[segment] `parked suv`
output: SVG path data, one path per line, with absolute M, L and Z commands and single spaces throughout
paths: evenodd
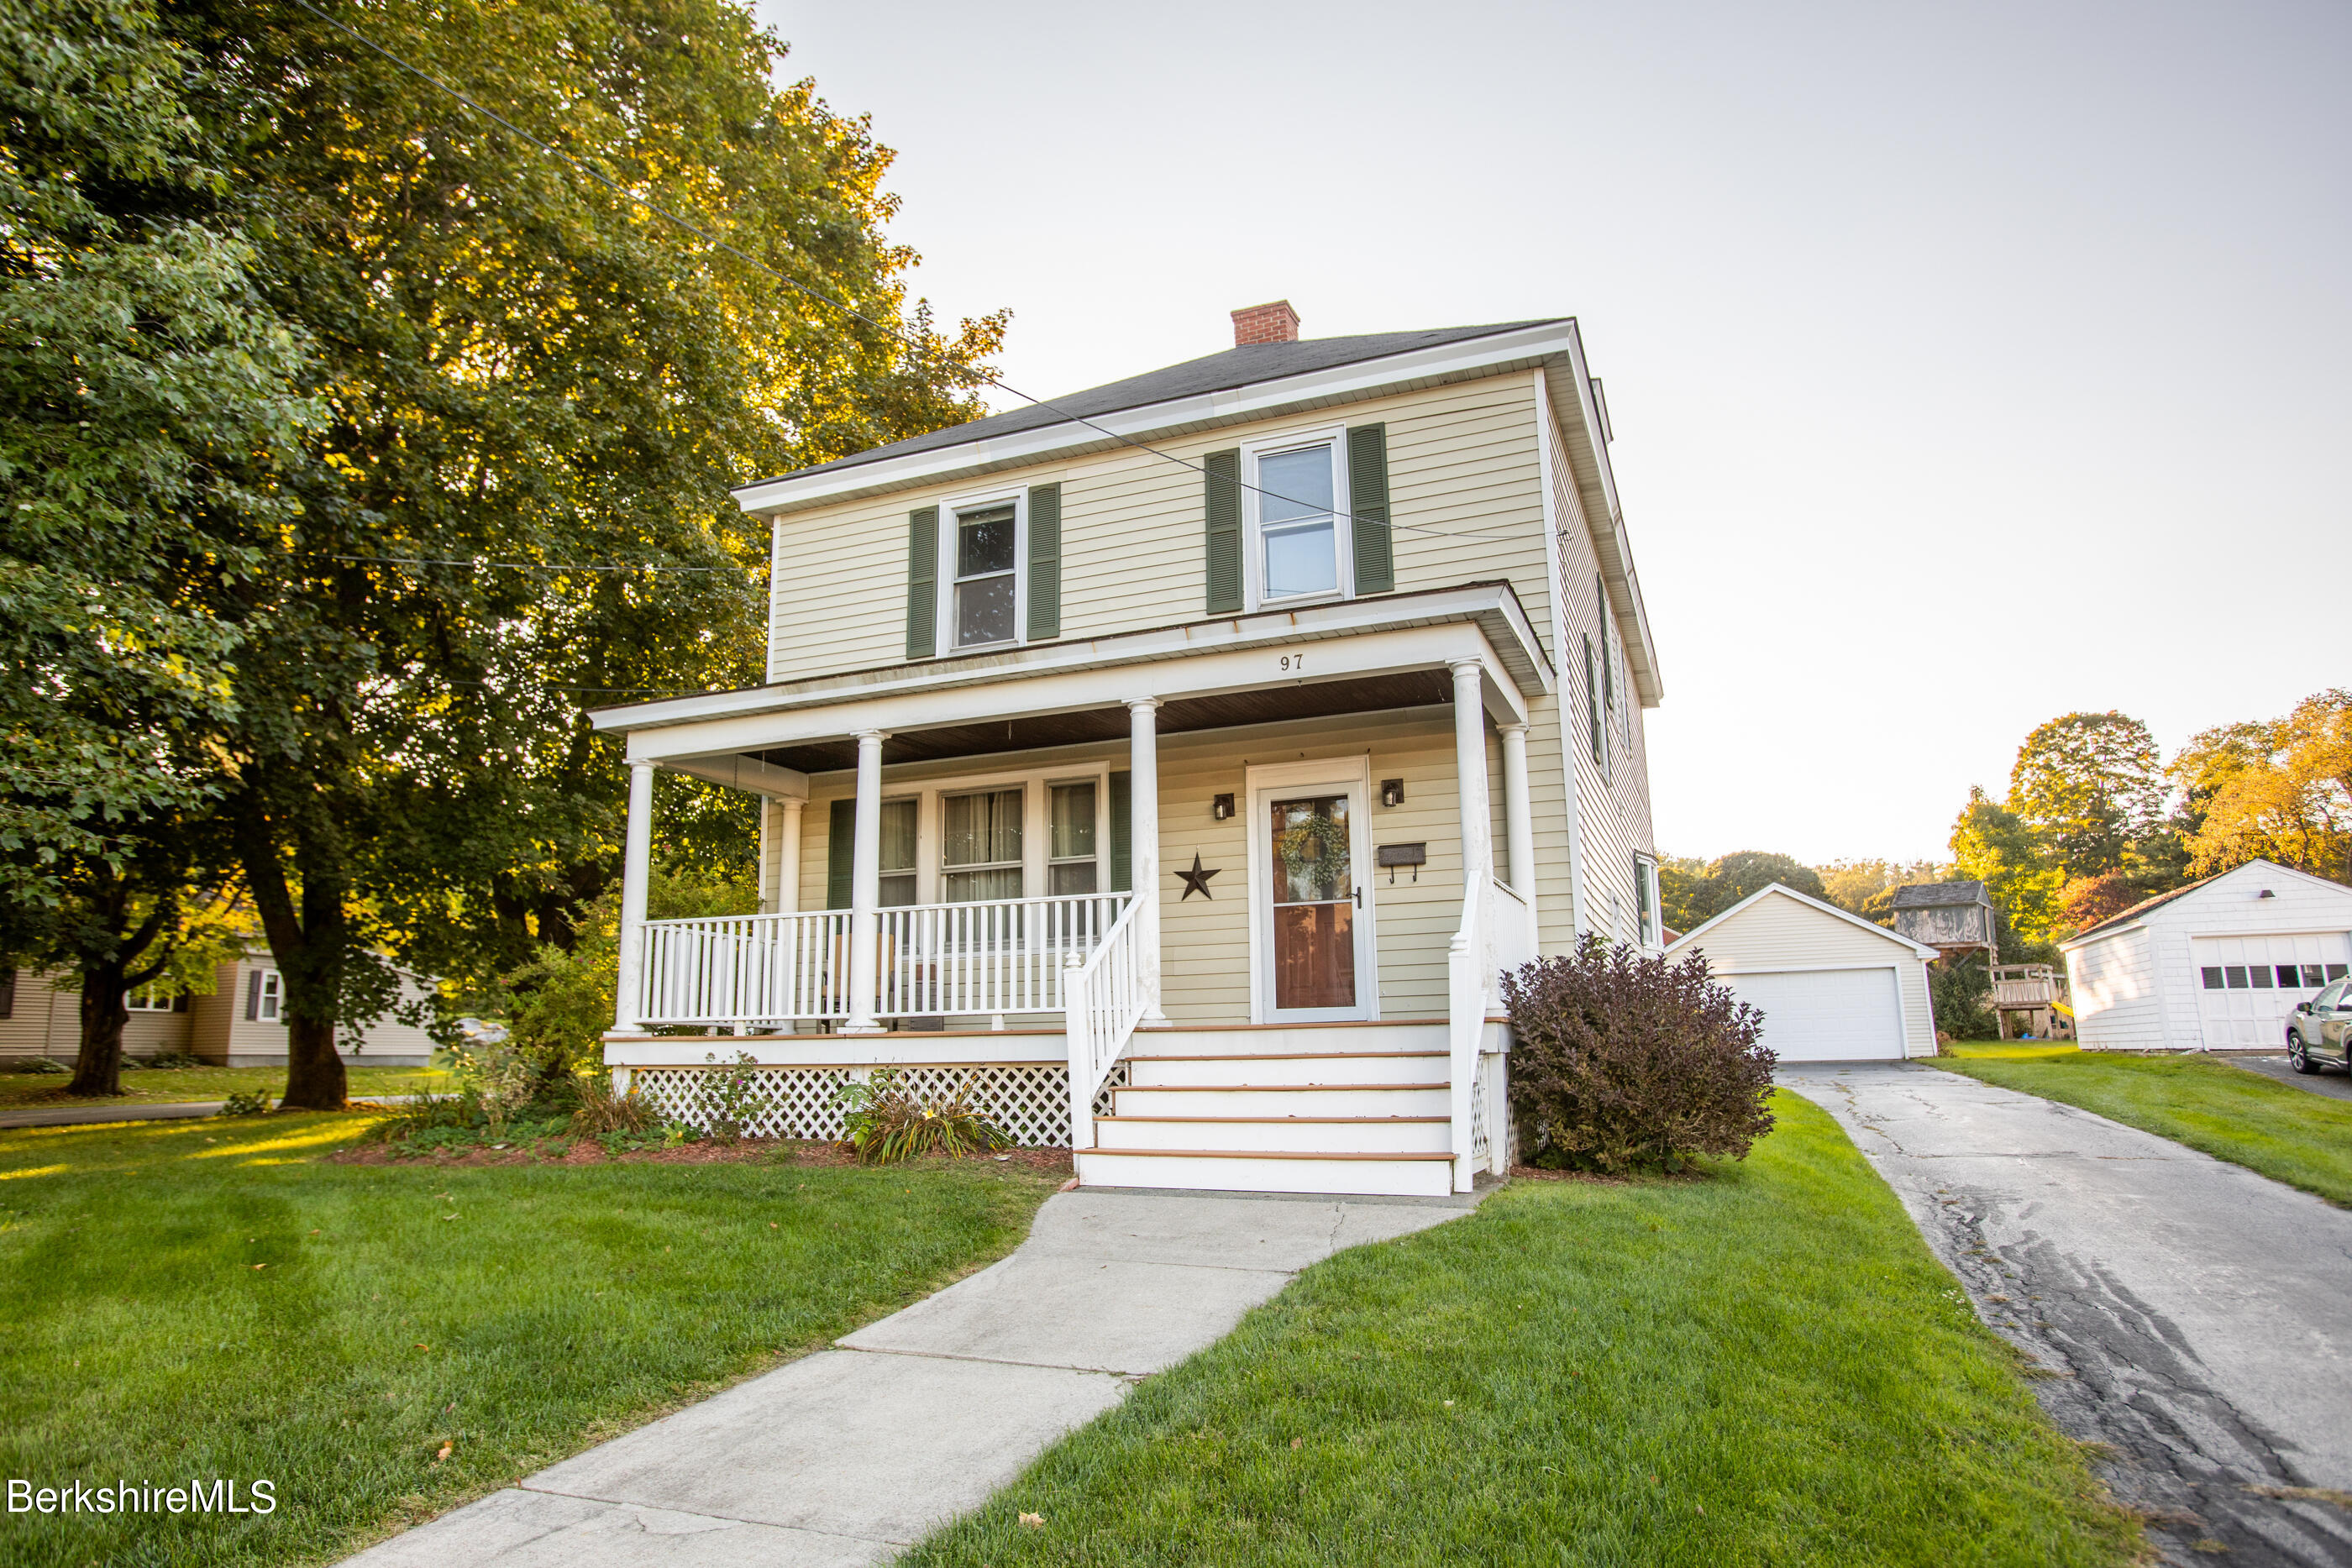
M 2347 1042 L 2352 1042 L 2352 978 L 2330 983 L 2311 1000 L 2297 1005 L 2287 1025 L 2287 1049 L 2290 1063 L 2298 1073 L 2318 1072 L 2323 1063 L 2331 1062 L 2352 1069 L 2352 1060 L 2347 1060 Z

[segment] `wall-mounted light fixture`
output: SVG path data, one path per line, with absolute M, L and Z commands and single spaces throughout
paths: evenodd
M 1383 808 L 1394 808 L 1402 804 L 1404 800 L 1404 784 L 1402 779 L 1382 779 L 1381 789 L 1381 798 Z
M 1223 793 L 1213 796 L 1212 810 L 1213 820 L 1223 821 L 1234 816 L 1234 794 Z
M 2274 890 L 2268 888 L 2263 888 L 2256 895 L 2258 899 L 2269 899 L 2276 896 Z

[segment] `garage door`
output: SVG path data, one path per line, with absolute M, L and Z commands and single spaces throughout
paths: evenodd
M 2191 947 L 2206 1049 L 2284 1048 L 2285 1021 L 2297 1003 L 2309 1000 L 2323 984 L 2347 974 L 2347 940 L 2341 933 L 2191 938 Z
M 1758 1007 L 1766 1014 L 1763 1040 L 1783 1061 L 1899 1059 L 1904 1053 L 1894 968 L 1880 968 L 1720 975 L 1742 999 Z

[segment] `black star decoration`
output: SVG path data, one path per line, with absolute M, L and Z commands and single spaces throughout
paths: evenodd
M 1192 865 L 1189 871 L 1180 869 L 1176 873 L 1186 886 L 1180 902 L 1189 898 L 1196 892 L 1205 898 L 1213 899 L 1213 894 L 1207 885 L 1208 880 L 1220 873 L 1220 868 L 1203 869 L 1197 850 Z

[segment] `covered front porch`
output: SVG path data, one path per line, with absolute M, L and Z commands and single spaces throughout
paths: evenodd
M 924 1080 L 971 1082 L 1019 1137 L 1081 1150 L 1081 1179 L 1109 1181 L 1110 1148 L 1146 1140 L 1160 1181 L 1121 1165 L 1115 1185 L 1216 1185 L 1213 1156 L 1270 1186 L 1266 1159 L 1311 1155 L 1305 1190 L 1394 1190 L 1395 1172 L 1338 1169 L 1357 1155 L 1442 1162 L 1448 1188 L 1501 1160 L 1499 973 L 1536 952 L 1535 858 L 1527 764 L 1531 706 L 1549 699 L 1552 674 L 1507 585 L 1484 585 L 919 664 L 600 713 L 599 726 L 627 731 L 632 774 L 618 1004 L 605 1059 L 651 1092 L 688 1096 L 689 1073 L 740 1053 L 782 1073 L 845 1076 L 892 1062 Z M 646 920 L 655 768 L 667 767 L 764 796 L 761 914 L 722 919 Z M 825 1136 L 823 1096 L 809 1089 L 791 1131 Z M 1308 1149 L 1188 1147 L 1273 1140 Z

